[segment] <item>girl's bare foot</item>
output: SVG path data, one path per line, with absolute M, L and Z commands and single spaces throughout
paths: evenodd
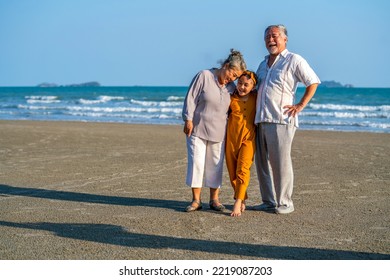
M 236 217 L 241 216 L 242 202 L 240 199 L 237 199 L 234 204 L 232 213 L 231 214 L 232 217 Z
M 245 201 L 242 201 L 241 208 L 241 212 L 244 212 L 246 208 L 246 206 Z

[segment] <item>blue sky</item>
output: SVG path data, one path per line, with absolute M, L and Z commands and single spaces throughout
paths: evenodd
M 92 81 L 97 81 L 106 86 L 187 86 L 197 71 L 218 66 L 218 61 L 227 57 L 231 47 L 239 50 L 243 53 L 249 69 L 255 70 L 266 54 L 263 38 L 264 29 L 271 24 L 283 23 L 287 26 L 289 33 L 288 49 L 303 56 L 314 69 L 322 80 L 333 80 L 358 87 L 390 87 L 390 37 L 387 33 L 390 29 L 390 2 L 386 0 L 311 0 L 291 1 L 287 0 L 271 1 L 249 0 L 243 1 L 219 0 L 36 0 L 0 0 L 0 86 L 34 86 L 43 82 L 50 82 L 62 85 Z

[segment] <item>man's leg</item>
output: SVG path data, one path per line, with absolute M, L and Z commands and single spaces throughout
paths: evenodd
M 285 212 L 293 211 L 293 203 L 292 199 L 294 176 L 291 155 L 291 149 L 294 136 L 296 129 L 293 124 L 286 125 L 276 124 L 272 124 L 267 132 L 267 138 L 269 158 L 273 173 L 274 184 L 277 204 L 281 210 L 289 208 L 291 209 Z
M 255 161 L 257 174 L 259 182 L 260 191 L 263 203 L 271 207 L 276 205 L 276 201 L 275 198 L 273 185 L 272 180 L 272 176 L 268 158 L 268 147 L 267 138 L 265 134 L 265 129 L 268 124 L 259 124 L 256 129 L 256 146 Z M 265 210 L 264 208 L 260 210 Z

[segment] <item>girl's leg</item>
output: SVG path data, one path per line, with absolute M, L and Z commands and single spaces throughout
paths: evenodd
M 237 160 L 238 154 L 236 150 L 236 146 L 235 148 L 232 142 L 227 141 L 225 150 L 226 152 L 225 156 L 226 160 L 226 165 L 228 172 L 232 188 L 233 188 L 234 196 L 234 200 L 235 198 L 236 186 L 237 176 L 236 178 L 237 164 Z
M 241 204 L 241 212 L 244 212 L 246 209 L 246 204 L 244 199 Z
M 241 216 L 242 210 L 242 200 L 240 199 L 236 199 L 233 207 L 233 212 L 232 210 L 231 216 L 234 217 Z
M 250 180 L 250 169 L 253 162 L 255 149 L 255 145 L 254 141 L 245 141 L 242 145 L 239 153 L 236 174 L 236 189 L 235 198 L 244 201 L 248 198 L 247 194 L 247 190 Z

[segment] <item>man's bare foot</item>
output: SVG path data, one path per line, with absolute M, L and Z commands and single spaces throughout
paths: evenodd
M 241 216 L 242 202 L 240 199 L 237 199 L 234 204 L 232 213 L 231 214 L 232 217 L 236 217 Z

